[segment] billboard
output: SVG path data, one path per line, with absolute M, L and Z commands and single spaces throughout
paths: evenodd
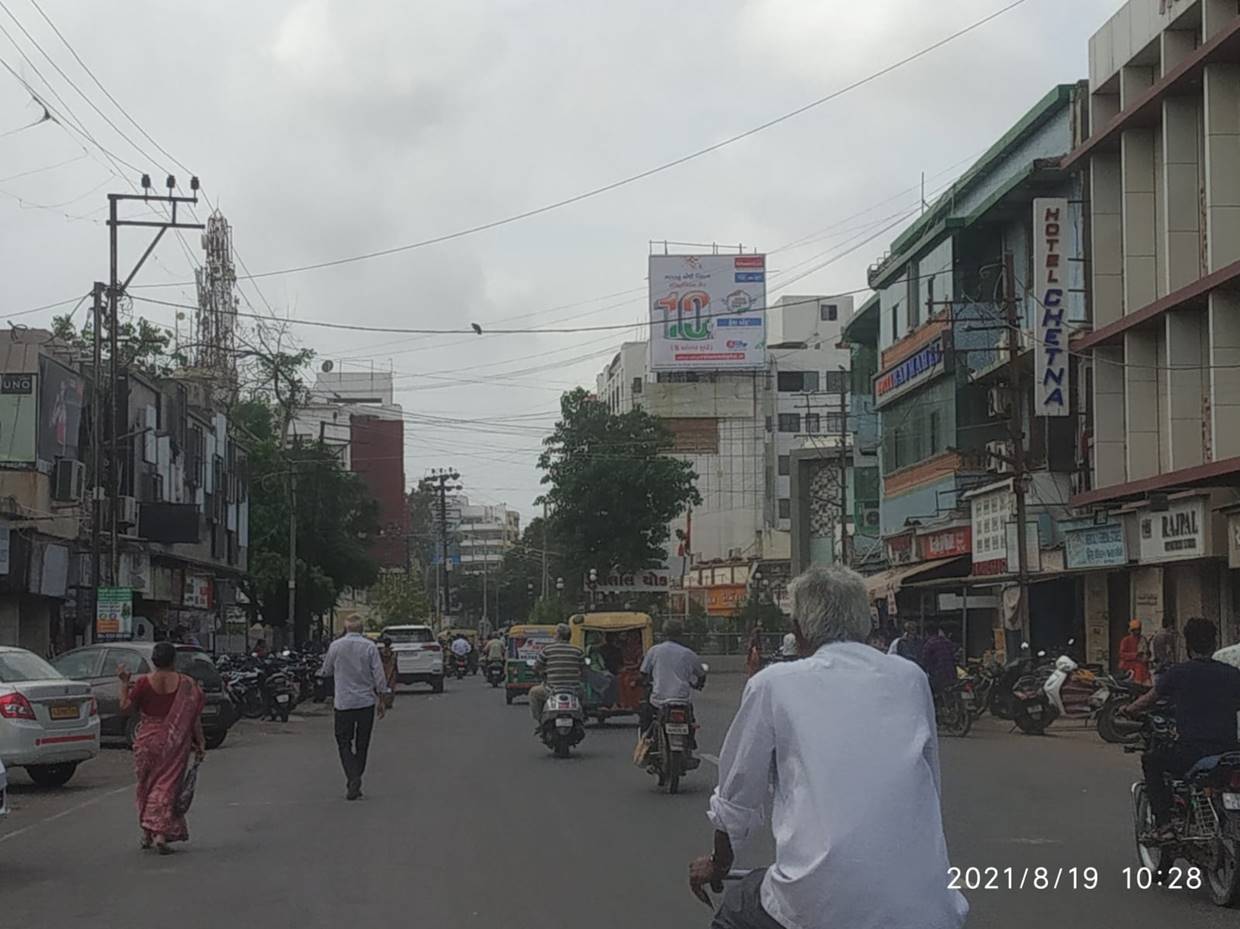
M 0 463 L 11 464 L 33 464 L 35 460 L 35 446 L 37 419 L 36 375 L 32 373 L 5 373 L 0 376 Z
M 649 261 L 650 304 L 650 363 L 653 371 L 762 370 L 766 364 L 766 309 L 765 255 L 651 255 Z
M 79 436 L 85 392 L 85 382 L 82 376 L 43 355 L 40 360 L 38 456 L 41 461 L 52 462 L 59 458 L 82 459 L 79 449 Z
M 1034 415 L 1056 417 L 1070 415 L 1069 394 L 1068 331 L 1066 326 L 1068 273 L 1067 259 L 1063 252 L 1063 233 L 1068 225 L 1068 202 L 1066 198 L 1040 198 L 1034 200 L 1034 253 L 1033 288 L 1036 338 L 1034 368 Z

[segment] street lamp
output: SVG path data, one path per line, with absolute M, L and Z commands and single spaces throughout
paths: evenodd
M 589 569 L 588 580 L 588 585 L 590 590 L 589 603 L 592 611 L 595 606 L 596 591 L 598 578 L 597 569 L 593 567 Z

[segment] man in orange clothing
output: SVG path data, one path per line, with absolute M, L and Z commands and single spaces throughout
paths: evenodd
M 1129 634 L 1121 640 L 1119 648 L 1119 670 L 1130 672 L 1133 680 L 1138 683 L 1146 685 L 1150 684 L 1150 676 L 1148 666 L 1148 654 L 1144 640 L 1141 634 L 1142 624 L 1140 620 L 1135 618 L 1130 621 L 1129 628 Z

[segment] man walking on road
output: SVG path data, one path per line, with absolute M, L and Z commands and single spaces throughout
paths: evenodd
M 383 718 L 385 705 L 377 697 L 390 693 L 390 689 L 377 646 L 362 634 L 363 625 L 361 619 L 349 619 L 345 625 L 346 634 L 331 643 L 319 672 L 321 678 L 334 678 L 335 736 L 347 786 L 346 799 L 352 801 L 362 797 L 361 787 L 375 717 Z

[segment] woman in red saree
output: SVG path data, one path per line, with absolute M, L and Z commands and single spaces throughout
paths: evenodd
M 188 828 L 184 815 L 175 809 L 191 750 L 202 760 L 205 747 L 200 715 L 206 699 L 198 685 L 190 676 L 179 674 L 175 669 L 176 649 L 170 642 L 156 644 L 152 654 L 153 672 L 130 683 L 131 672 L 122 667 L 118 672 L 121 683 L 121 712 L 139 712 L 141 716 L 134 740 L 133 750 L 137 786 L 136 797 L 140 825 L 143 831 L 142 848 L 156 847 L 161 854 L 170 853 L 169 843 L 188 840 Z

